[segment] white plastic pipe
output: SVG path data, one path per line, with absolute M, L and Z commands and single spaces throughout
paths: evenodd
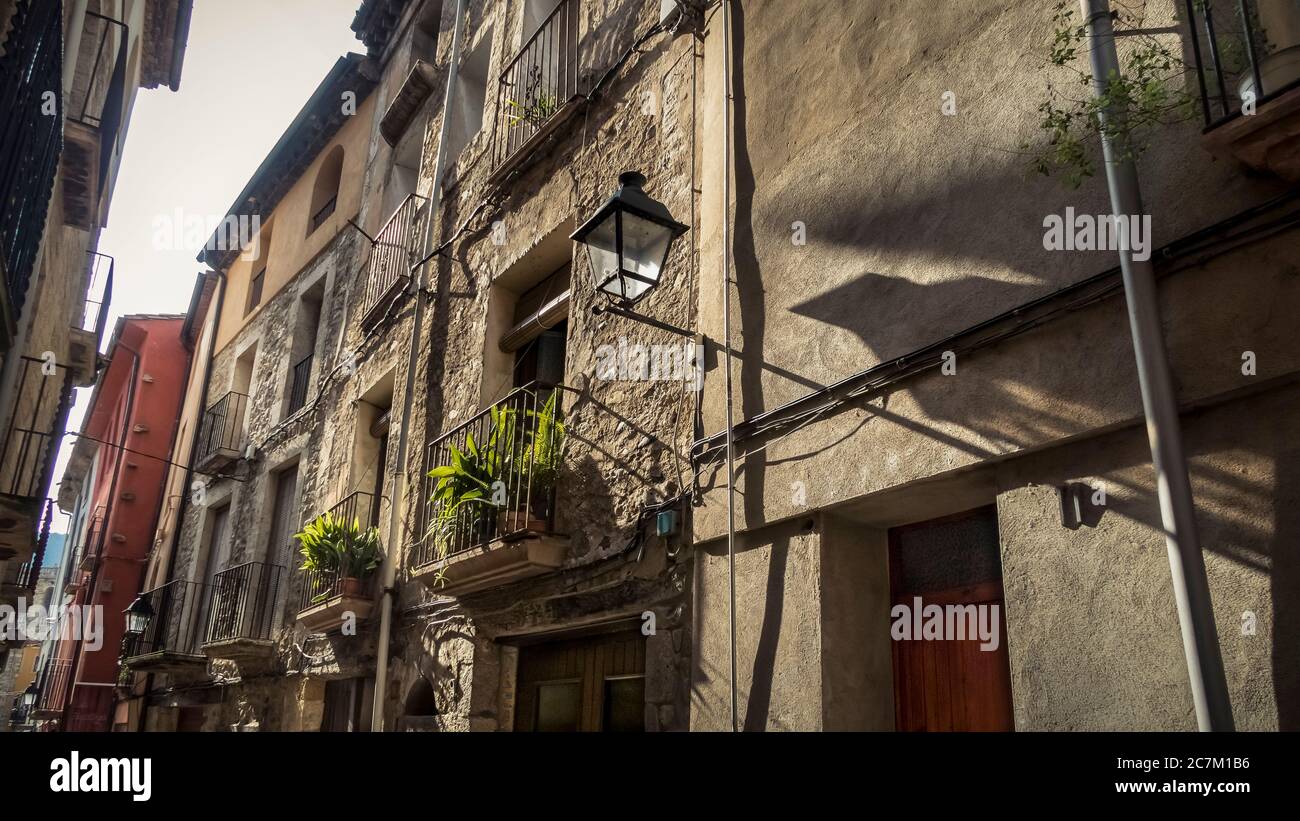
M 1231 731 L 1234 724 L 1218 641 L 1209 586 L 1196 527 L 1194 504 L 1183 447 L 1177 403 L 1161 328 L 1154 268 L 1150 260 L 1136 261 L 1129 247 L 1120 247 L 1120 261 L 1140 385 L 1175 596 L 1198 726 L 1204 731 Z M 1092 69 L 1098 97 L 1106 95 L 1110 77 L 1120 74 L 1109 0 L 1079 0 L 1089 34 Z M 1143 212 L 1136 166 L 1128 152 L 1116 150 L 1107 127 L 1101 133 L 1113 215 L 1119 219 L 1139 217 Z M 1116 124 L 1123 135 L 1123 112 L 1106 108 L 1100 112 L 1102 125 Z

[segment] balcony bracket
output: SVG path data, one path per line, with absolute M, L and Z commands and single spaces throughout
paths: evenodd
M 453 596 L 463 595 L 548 573 L 562 566 L 569 552 L 569 537 L 554 535 L 531 534 L 512 541 L 497 539 L 487 543 L 414 568 L 412 578 L 423 583 L 436 593 Z
M 1272 174 L 1292 183 L 1300 183 L 1300 87 L 1296 87 L 1260 105 L 1255 115 L 1238 116 L 1204 134 L 1202 140 L 1204 147 L 1217 156 L 1236 160 L 1255 170 Z

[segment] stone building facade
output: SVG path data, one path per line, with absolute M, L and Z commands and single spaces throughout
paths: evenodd
M 270 250 L 204 255 L 223 280 L 204 406 L 212 412 L 227 393 L 245 397 L 235 447 L 219 467 L 203 458 L 212 436 L 199 425 L 190 502 L 181 511 L 173 559 L 157 551 L 153 579 L 190 586 L 199 615 L 182 615 L 172 598 L 165 605 L 172 624 L 189 621 L 189 643 L 124 659 L 144 708 L 136 726 L 146 729 L 365 729 L 375 716 L 386 730 L 531 729 L 534 718 L 515 715 L 517 702 L 532 703 L 537 671 L 553 656 L 589 669 L 580 697 L 583 724 L 686 729 L 690 672 L 689 445 L 695 433 L 695 384 L 685 363 L 671 380 L 634 383 L 595 375 L 601 351 L 652 343 L 692 358 L 690 341 L 625 320 L 593 315 L 594 297 L 568 235 L 615 188 L 620 171 L 644 170 L 652 193 L 680 215 L 693 212 L 695 38 L 660 25 L 660 9 L 640 2 L 520 4 L 466 3 L 452 123 L 442 124 L 456 3 L 363 2 L 353 25 L 368 51 L 365 61 L 349 56 L 347 74 L 366 86 L 353 117 L 332 118 L 338 78 L 326 81 L 285 138 L 230 213 L 237 216 L 256 201 Z M 429 546 L 430 449 L 506 398 L 556 394 L 565 427 L 565 453 L 546 525 L 478 550 L 525 564 L 477 585 L 431 578 L 464 556 L 438 558 Z M 378 573 L 345 624 L 316 621 L 317 605 L 289 534 L 322 511 L 343 508 L 380 528 L 394 583 Z M 577 67 L 561 128 L 505 158 L 500 149 L 513 115 L 496 82 L 539 31 L 558 20 L 578 32 L 565 51 Z M 297 233 L 306 210 L 292 192 L 309 189 L 335 142 L 347 145 L 336 213 L 354 218 L 300 266 L 286 263 L 282 235 Z M 686 327 L 693 323 L 694 254 L 684 242 L 669 263 L 678 274 L 644 304 Z M 229 574 L 243 574 L 241 596 L 266 599 L 253 636 L 214 640 L 213 627 Z M 306 327 L 315 334 L 312 388 L 303 407 L 292 411 L 292 372 Z M 391 594 L 386 685 L 375 690 L 385 587 Z M 382 254 L 397 243 L 409 281 L 392 289 Z M 539 327 L 507 353 L 500 344 L 517 314 Z M 304 294 L 319 294 L 319 322 L 303 321 Z M 442 135 L 448 140 L 436 204 L 430 206 Z M 545 323 L 539 319 L 536 286 L 554 287 Z M 540 542 L 549 560 L 540 573 L 525 566 Z M 664 536 L 654 535 L 659 512 L 674 514 Z
M 212 539 L 212 514 L 229 500 L 230 565 L 282 556 L 267 634 L 238 648 L 206 646 L 186 676 L 153 691 L 153 727 L 432 730 L 629 729 L 1190 729 L 1195 723 L 1116 253 L 1053 249 L 1045 234 L 1051 217 L 1109 212 L 1105 182 L 1086 178 L 1077 190 L 1031 174 L 1024 154 L 1043 148 L 1041 58 L 1023 44 L 1052 42 L 1052 10 L 1021 2 L 993 12 L 962 2 L 927 9 L 829 0 L 798 16 L 775 4 L 584 0 L 365 0 L 353 25 L 368 54 L 355 70 L 374 83 L 365 105 L 363 167 L 353 170 L 355 227 L 282 277 L 258 315 L 241 317 L 256 265 L 208 259 L 230 282 L 210 383 L 225 390 L 249 373 L 248 440 L 184 519 L 176 564 L 197 581 Z M 1295 351 L 1284 318 L 1295 304 L 1293 190 L 1284 142 L 1270 144 L 1269 118 L 1214 117 L 1178 122 L 1157 128 L 1140 161 L 1161 301 L 1222 653 L 1238 728 L 1293 728 L 1300 671 L 1286 635 L 1293 608 Z M 545 486 L 545 510 L 511 501 L 491 516 L 444 521 L 428 473 L 482 444 L 503 409 L 530 423 L 551 395 L 563 413 L 564 460 Z M 646 190 L 690 230 L 671 250 L 658 285 L 632 311 L 610 309 L 598 295 L 585 246 L 570 239 L 629 170 L 645 175 Z M 290 527 L 328 510 L 363 511 L 382 536 L 387 560 L 361 595 L 309 598 L 275 512 L 286 469 L 295 466 Z M 997 614 L 989 649 L 898 640 L 895 608 L 923 598 Z M 316 340 L 315 399 L 296 416 L 284 413 L 304 290 L 328 282 Z M 1191 62 L 1193 34 L 1172 3 L 1150 1 L 1138 22 Z M 728 403 L 733 403 L 736 473 L 724 467 Z M 938 689 L 926 668 L 964 672 L 966 685 Z M 308 162 L 283 170 L 285 187 L 308 179 Z

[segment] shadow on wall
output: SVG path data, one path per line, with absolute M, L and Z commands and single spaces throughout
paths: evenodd
M 1300 504 L 1295 503 L 1300 497 L 1300 450 L 1287 450 L 1280 454 L 1276 469 L 1275 498 L 1280 501 L 1274 505 L 1275 516 L 1271 574 L 1273 684 L 1277 703 L 1279 729 L 1285 731 L 1300 731 L 1300 642 L 1295 639 L 1300 633 Z
M 942 236 L 945 216 L 961 203 L 995 202 L 1023 172 L 1006 161 L 935 183 L 927 190 L 889 199 L 867 192 L 862 201 L 837 209 L 844 222 L 825 227 L 830 236 L 845 238 L 838 244 L 892 257 L 921 256 L 943 247 L 961 248 L 974 269 L 1016 272 L 1018 282 L 973 274 L 918 283 L 909 278 L 868 271 L 791 306 L 791 313 L 853 332 L 877 361 L 897 356 L 1113 264 L 1110 254 L 1053 254 L 1042 249 L 1041 216 L 1027 221 L 1027 211 L 990 210 L 979 233 L 968 220 L 957 228 L 970 236 Z M 918 408 L 907 413 L 889 410 L 889 401 L 866 408 L 876 417 L 984 461 L 1079 429 L 1080 420 L 1103 419 L 1118 402 L 1139 408 L 1127 324 L 1113 303 L 1095 309 L 1079 332 L 1103 331 L 1094 339 L 1079 339 L 1073 351 L 1044 350 L 1022 339 L 1023 370 L 984 378 L 956 404 L 939 389 L 908 391 Z M 1200 457 L 1193 468 L 1204 547 L 1245 569 L 1269 575 L 1274 611 L 1272 669 L 1279 724 L 1284 729 L 1300 729 L 1300 650 L 1284 640 L 1300 627 L 1300 559 L 1288 547 L 1300 538 L 1300 507 L 1291 502 L 1300 491 L 1300 470 L 1292 453 L 1276 463 L 1277 487 L 1270 487 L 1269 477 L 1238 472 Z M 769 296 L 760 259 L 773 259 L 765 243 L 789 241 L 786 225 L 755 225 L 756 172 L 749 145 L 745 73 L 740 67 L 734 76 L 735 162 L 735 229 L 732 248 L 738 307 L 733 337 L 745 341 L 740 352 L 738 420 L 769 409 L 773 375 L 799 384 L 798 396 L 820 382 L 767 361 Z M 774 544 L 747 702 L 741 706 L 745 729 L 763 729 L 771 705 L 776 643 L 785 614 L 783 594 L 789 544 Z M 764 522 L 768 454 L 756 440 L 739 453 L 737 471 L 746 481 L 742 501 L 747 521 Z M 1109 510 L 1160 532 L 1158 508 L 1149 487 L 1117 481 L 1117 491 L 1131 500 Z M 1116 362 L 1105 383 L 1083 389 L 1057 366 L 1063 355 Z M 733 6 L 732 33 L 736 66 L 745 66 L 745 9 Z M 1099 187 L 1072 197 L 1080 213 L 1105 211 Z M 1146 463 L 1150 455 L 1141 450 L 1130 464 L 1098 466 L 1110 482 L 1113 471 Z M 1260 441 L 1253 456 L 1261 465 L 1275 459 L 1274 443 Z M 1243 446 L 1220 440 L 1197 451 L 1203 457 Z M 1068 200 L 1046 180 L 1045 200 L 1063 210 Z M 865 360 L 829 376 L 837 379 L 875 363 Z M 696 670 L 725 683 L 728 671 Z M 1222 611 L 1219 623 L 1236 622 Z

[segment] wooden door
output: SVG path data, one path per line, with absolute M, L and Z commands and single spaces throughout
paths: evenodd
M 519 654 L 515 720 L 515 731 L 560 732 L 644 732 L 644 682 L 645 644 L 639 630 L 522 647 Z
M 892 641 L 893 653 L 896 729 L 903 731 L 1008 731 L 1014 729 L 996 509 L 991 507 L 890 530 L 891 630 L 896 626 L 891 606 L 904 605 L 912 612 L 919 596 L 922 608 L 975 605 L 986 627 L 992 627 L 992 612 L 997 616 L 997 648 L 984 650 L 979 635 L 958 639 L 949 634 L 939 639 L 916 636 Z

